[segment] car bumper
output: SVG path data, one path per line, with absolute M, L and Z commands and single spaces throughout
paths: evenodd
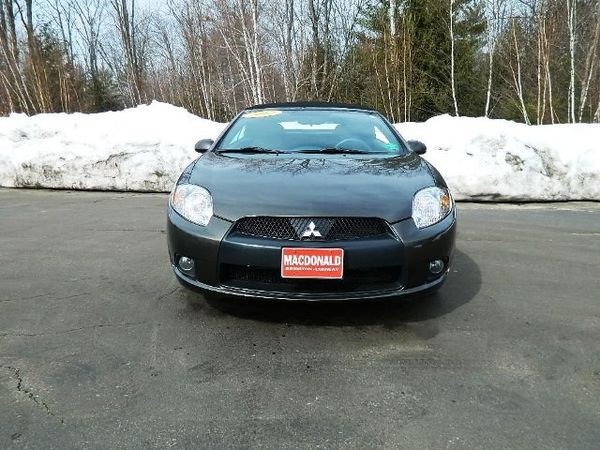
M 231 232 L 234 223 L 214 216 L 206 227 L 200 227 L 185 220 L 169 207 L 167 229 L 170 259 L 175 275 L 182 285 L 199 292 L 230 296 L 271 299 L 313 301 L 322 300 L 352 300 L 386 298 L 407 296 L 434 290 L 440 287 L 446 279 L 453 256 L 456 224 L 455 210 L 439 223 L 424 229 L 417 229 L 411 218 L 390 225 L 391 234 L 381 237 L 341 241 L 290 241 L 242 236 Z M 344 248 L 344 280 L 284 280 L 279 277 L 282 247 L 295 247 Z M 187 256 L 195 260 L 195 270 L 190 274 L 181 270 L 177 265 L 179 256 Z M 429 261 L 442 258 L 446 264 L 444 271 L 436 276 L 428 271 Z

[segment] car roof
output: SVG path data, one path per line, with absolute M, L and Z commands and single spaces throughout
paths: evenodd
M 287 102 L 275 103 L 259 104 L 245 108 L 245 110 L 254 110 L 274 108 L 284 109 L 305 108 L 332 109 L 341 109 L 360 110 L 368 112 L 376 112 L 374 109 L 358 105 L 339 103 L 321 102 L 303 101 L 301 102 Z

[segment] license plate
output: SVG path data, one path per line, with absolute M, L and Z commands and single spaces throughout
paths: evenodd
M 343 268 L 344 250 L 339 248 L 283 248 L 281 258 L 281 278 L 303 278 L 326 279 L 342 279 L 343 275 Z

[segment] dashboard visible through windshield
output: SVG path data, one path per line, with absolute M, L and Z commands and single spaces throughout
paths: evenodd
M 225 152 L 286 153 L 291 152 L 314 153 L 354 153 L 399 155 L 407 152 L 406 148 L 393 132 L 388 124 L 376 113 L 357 110 L 334 110 L 301 108 L 303 109 L 267 109 L 249 110 L 241 114 L 220 141 L 214 151 Z

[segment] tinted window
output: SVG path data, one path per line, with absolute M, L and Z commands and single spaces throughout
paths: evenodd
M 338 148 L 358 150 L 372 153 L 399 154 L 407 151 L 388 126 L 377 114 L 367 112 L 314 109 L 264 109 L 247 111 L 240 116 L 225 135 L 219 144 L 218 149 L 237 149 L 245 147 L 258 147 L 289 152 L 307 150 L 318 150 L 324 148 Z

